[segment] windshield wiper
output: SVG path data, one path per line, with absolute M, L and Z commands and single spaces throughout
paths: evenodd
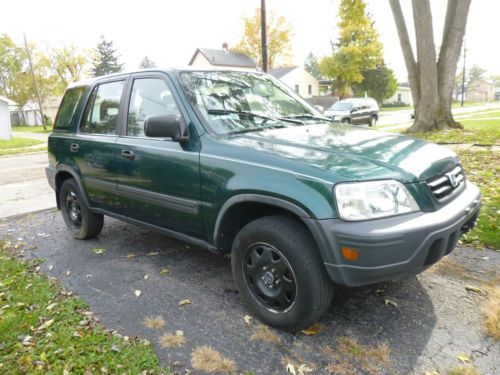
M 258 117 L 267 120 L 276 121 L 280 121 L 303 125 L 304 123 L 301 121 L 286 117 L 277 117 L 275 118 L 248 111 L 241 111 L 226 109 L 207 109 L 207 113 L 210 114 L 220 115 L 229 114 L 233 114 L 244 115 L 252 117 Z
M 284 118 L 289 119 L 308 119 L 324 121 L 328 122 L 332 122 L 331 120 L 325 117 L 314 116 L 314 115 L 303 113 L 305 114 L 300 114 L 287 116 Z

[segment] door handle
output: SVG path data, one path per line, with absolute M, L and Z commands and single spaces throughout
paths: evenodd
M 70 151 L 74 153 L 78 152 L 80 147 L 78 144 L 74 143 L 73 142 L 70 146 Z
M 135 159 L 135 155 L 133 151 L 127 150 L 122 150 L 121 152 L 121 156 L 124 158 L 131 160 L 133 160 Z

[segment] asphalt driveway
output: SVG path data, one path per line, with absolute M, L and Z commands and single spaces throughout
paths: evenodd
M 47 211 L 0 222 L 0 238 L 36 246 L 34 250 L 25 250 L 27 255 L 45 258 L 41 270 L 60 279 L 66 287 L 86 300 L 97 317 L 109 328 L 130 336 L 140 335 L 152 341 L 162 362 L 183 375 L 190 366 L 190 354 L 195 347 L 209 345 L 234 361 L 241 372 L 251 371 L 255 374 L 286 374 L 286 363 L 306 364 L 313 369 L 312 374 L 327 374 L 326 367 L 347 360 L 355 373 L 372 373 L 421 374 L 434 371 L 444 374 L 448 369 L 461 364 L 457 356 L 465 354 L 483 374 L 498 374 L 500 370 L 500 350 L 498 345 L 483 334 L 481 307 L 485 297 L 463 287 L 471 281 L 465 281 L 445 267 L 436 267 L 401 283 L 387 283 L 361 288 L 337 288 L 333 303 L 321 322 L 323 326 L 320 333 L 310 336 L 303 333 L 292 334 L 274 331 L 281 343 L 250 340 L 260 323 L 254 318 L 247 324 L 244 318 L 248 313 L 234 288 L 230 268 L 230 259 L 217 256 L 145 229 L 107 218 L 103 232 L 96 240 L 76 241 L 68 235 L 59 211 Z M 482 279 L 491 279 L 498 276 L 500 252 L 458 248 L 450 255 L 448 263 L 465 265 L 468 273 Z M 164 348 L 157 342 L 162 333 L 182 330 L 188 342 L 181 348 Z M 387 343 L 393 365 L 379 364 L 375 358 L 363 355 L 380 343 Z M 144 317 L 161 315 L 166 321 L 165 329 L 157 330 L 143 326 Z M 358 349 L 342 354 L 340 343 L 346 338 L 358 340 Z M 179 307 L 179 301 L 189 299 L 190 303 Z M 138 298 L 134 292 L 138 290 L 142 292 Z M 105 250 L 92 251 L 97 247 Z

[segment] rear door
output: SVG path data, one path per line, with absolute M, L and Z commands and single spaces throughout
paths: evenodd
M 126 83 L 126 78 L 122 78 L 97 84 L 93 89 L 88 100 L 76 135 L 69 145 L 69 149 L 79 170 L 83 185 L 90 201 L 91 206 L 114 211 L 118 203 L 117 198 L 116 174 L 117 160 L 115 149 L 115 144 L 117 139 L 118 129 L 122 116 L 120 109 Z
M 119 161 L 117 177 L 121 214 L 141 221 L 196 237 L 202 237 L 203 228 L 200 211 L 199 141 L 193 127 L 190 127 L 190 140 L 182 143 L 172 141 L 171 139 L 147 137 L 144 132 L 144 122 L 149 116 L 164 115 L 183 116 L 189 125 L 189 120 L 176 92 L 167 76 L 162 73 L 141 73 L 132 75 L 127 92 L 126 106 L 128 110 L 126 117 L 126 124 L 117 141 L 117 154 Z

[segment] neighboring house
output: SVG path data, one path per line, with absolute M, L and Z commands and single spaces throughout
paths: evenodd
M 319 96 L 319 81 L 302 67 L 296 66 L 286 67 L 271 69 L 268 73 L 280 80 L 287 85 L 304 98 L 310 98 L 314 96 Z
M 29 102 L 21 109 L 17 108 L 13 110 L 11 108 L 11 118 L 16 119 L 15 123 L 20 122 L 16 125 L 26 125 L 31 126 L 42 125 L 42 120 L 39 108 L 38 103 L 34 102 Z M 59 105 L 63 97 L 52 97 L 47 100 L 43 106 L 44 115 L 53 123 L 55 119 Z
M 7 140 L 11 140 L 11 126 L 9 108 L 9 104 L 10 100 L 4 97 L 0 97 L 0 139 Z
M 409 83 L 405 82 L 404 83 L 400 83 L 394 95 L 391 97 L 387 99 L 383 100 L 383 104 L 394 104 L 399 103 L 407 105 L 413 105 L 413 102 L 410 88 Z
M 256 70 L 258 65 L 248 56 L 243 53 L 228 51 L 226 44 L 223 44 L 224 49 L 220 50 L 203 48 L 198 48 L 195 52 L 190 61 L 188 66 L 205 67 L 216 67 L 235 68 L 247 70 Z
M 500 87 L 496 87 L 498 88 L 495 88 L 494 96 L 494 100 L 496 101 L 500 101 Z
M 495 100 L 495 86 L 493 82 L 483 79 L 479 79 L 468 84 L 465 93 L 465 100 L 472 102 L 487 102 Z

